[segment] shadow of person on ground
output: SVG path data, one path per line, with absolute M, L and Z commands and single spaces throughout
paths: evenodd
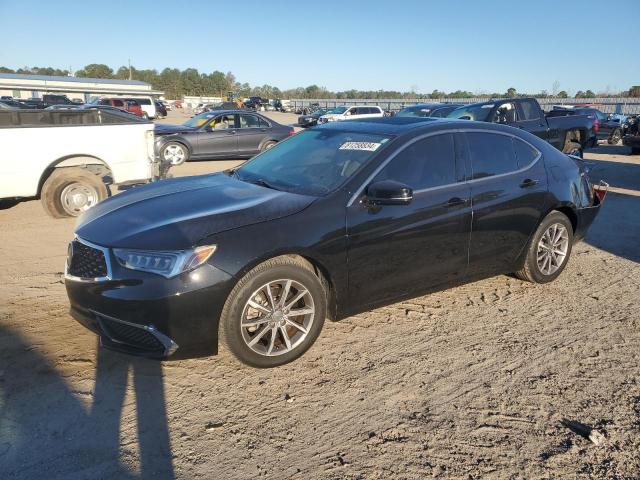
M 98 354 L 96 378 L 92 408 L 86 408 L 92 397 L 91 386 L 71 387 L 49 361 L 32 345 L 15 332 L 0 324 L 0 476 L 1 480 L 35 479 L 61 479 L 68 480 L 94 478 L 131 480 L 141 478 L 174 479 L 165 407 L 160 363 L 126 358 L 100 350 Z M 132 374 L 136 396 L 139 451 L 139 473 L 130 471 L 121 461 L 120 430 L 123 403 L 129 370 Z M 79 358 L 73 360 L 83 364 L 91 360 Z M 83 385 L 76 378 L 74 385 Z

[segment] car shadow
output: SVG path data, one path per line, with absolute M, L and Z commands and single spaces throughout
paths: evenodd
M 631 155 L 631 148 L 626 146 L 620 145 L 609 145 L 605 143 L 591 148 L 585 149 L 585 153 L 607 154 L 614 155 Z
M 52 479 L 114 478 L 123 479 L 155 478 L 170 479 L 174 478 L 162 378 L 161 363 L 126 357 L 100 348 L 97 355 L 95 385 L 87 385 L 79 378 L 68 384 L 59 371 L 28 341 L 15 332 L 0 324 L 0 476 L 3 480 L 43 478 Z M 137 410 L 137 446 L 120 442 L 122 422 L 128 417 L 122 415 L 129 374 L 132 379 Z M 131 471 L 121 459 L 137 455 L 139 459 L 137 471 Z M 73 358 L 70 362 L 82 365 L 92 360 L 84 358 Z

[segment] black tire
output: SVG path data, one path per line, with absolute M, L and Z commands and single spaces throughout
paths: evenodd
M 273 141 L 266 141 L 261 147 L 260 151 L 263 152 L 269 149 L 275 145 L 276 145 L 277 142 Z
M 621 139 L 622 135 L 620 129 L 615 129 L 610 135 L 607 141 L 609 145 L 617 145 Z
M 226 348 L 241 362 L 254 367 L 267 368 L 279 366 L 290 362 L 300 357 L 311 347 L 321 332 L 325 320 L 326 310 L 326 293 L 320 279 L 308 263 L 296 257 L 280 256 L 269 260 L 259 265 L 247 273 L 236 285 L 226 300 L 220 320 L 221 339 Z M 242 333 L 248 334 L 246 329 L 241 327 L 245 306 L 252 296 L 263 286 L 271 282 L 276 282 L 282 279 L 290 279 L 300 284 L 308 291 L 312 298 L 315 311 L 312 322 L 308 329 L 306 334 L 297 346 L 283 353 L 272 356 L 258 353 L 249 347 Z M 283 337 L 278 333 L 277 341 L 283 346 Z M 262 329 L 268 330 L 269 325 L 265 324 Z M 261 327 L 256 327 L 255 332 L 261 331 Z M 270 337 L 269 332 L 261 338 Z
M 631 150 L 631 155 L 640 155 L 640 148 L 632 147 Z
M 149 117 L 147 113 L 145 112 L 143 113 L 141 118 L 146 121 L 150 120 L 149 119 Z
M 107 186 L 103 181 L 101 175 L 92 172 L 85 168 L 78 167 L 56 168 L 44 183 L 40 194 L 41 202 L 45 211 L 51 216 L 55 218 L 74 217 L 79 215 L 85 210 L 108 197 L 109 193 Z M 87 204 L 83 206 L 71 203 L 69 197 L 68 188 L 72 190 L 77 184 L 79 191 L 92 192 L 87 198 Z
M 580 144 L 576 142 L 568 142 L 570 143 L 566 144 L 564 150 L 563 148 L 563 153 L 579 157 L 579 158 L 583 158 L 583 150 Z
M 552 211 L 543 220 L 532 237 L 527 247 L 525 258 L 521 269 L 515 272 L 516 276 L 523 280 L 535 283 L 547 283 L 556 279 L 562 272 L 568 263 L 571 255 L 573 240 L 573 228 L 570 220 L 562 213 L 558 211 Z M 559 266 L 553 273 L 547 274 L 542 271 L 538 263 L 538 255 L 539 245 L 544 234 L 552 225 L 562 224 L 566 231 L 568 237 L 566 254 Z
M 160 152 L 161 161 L 168 164 L 172 166 L 177 166 L 182 164 L 189 160 L 190 156 L 189 149 L 183 144 L 179 142 L 169 142 L 162 146 Z M 179 150 L 182 154 L 177 153 L 174 155 L 170 153 L 173 148 L 174 153 Z

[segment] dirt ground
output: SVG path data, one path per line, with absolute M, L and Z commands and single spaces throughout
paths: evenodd
M 239 479 L 262 478 L 320 479 L 523 478 L 640 478 L 640 157 L 628 157 L 624 148 L 603 146 L 588 153 L 596 178 L 606 178 L 614 187 L 586 241 L 576 246 L 566 271 L 551 285 L 532 285 L 504 275 L 372 311 L 327 325 L 314 347 L 296 363 L 268 371 L 243 367 L 224 351 L 217 357 L 159 363 L 97 349 L 95 337 L 70 318 L 62 277 L 67 242 L 72 238 L 74 221 L 47 218 L 37 200 L 0 210 L 0 479 Z M 583 422 L 606 436 L 599 446 L 564 427 L 561 419 Z M 191 162 L 174 170 L 179 176 L 225 169 L 235 162 Z

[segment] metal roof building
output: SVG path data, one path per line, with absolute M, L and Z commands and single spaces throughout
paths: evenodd
M 0 95 L 22 99 L 31 98 L 40 98 L 45 93 L 65 94 L 70 98 L 79 98 L 87 101 L 93 97 L 108 95 L 146 95 L 161 96 L 164 92 L 152 89 L 150 84 L 142 81 L 75 77 L 53 76 L 21 74 L 0 73 Z

